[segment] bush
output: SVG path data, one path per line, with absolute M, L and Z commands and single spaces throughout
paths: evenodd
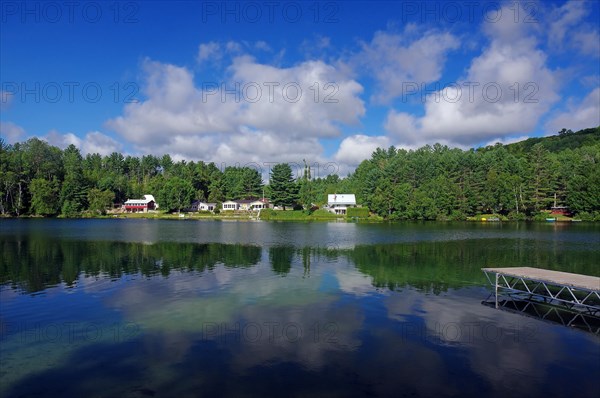
M 526 220 L 526 214 L 523 212 L 516 213 L 515 211 L 511 211 L 508 215 L 508 218 L 509 220 L 522 221 Z
M 369 216 L 369 208 L 367 207 L 352 207 L 347 209 L 347 216 L 350 217 L 358 217 L 365 218 Z
M 584 221 L 600 221 L 600 212 L 597 212 L 597 211 L 592 213 L 588 212 L 581 212 L 576 214 L 574 218 L 577 219 Z
M 450 220 L 459 221 L 463 221 L 467 220 L 467 218 L 465 214 L 462 211 L 456 210 L 451 211 Z
M 533 218 L 534 221 L 545 221 L 547 217 L 548 218 L 551 217 L 550 213 L 548 212 L 542 212 L 534 215 Z
M 324 209 L 317 209 L 312 213 L 312 217 L 316 219 L 334 219 L 339 217 L 339 216 Z

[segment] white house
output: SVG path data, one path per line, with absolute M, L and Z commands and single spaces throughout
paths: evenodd
M 261 209 L 269 208 L 269 203 L 268 199 L 242 199 L 244 200 L 227 201 L 222 203 L 222 209 L 225 211 L 234 211 L 238 210 L 245 211 L 257 211 Z
M 189 210 L 190 211 L 214 211 L 216 207 L 217 203 L 209 203 L 201 201 L 195 201 L 191 203 Z
M 214 211 L 216 207 L 217 204 L 215 203 L 200 202 L 198 206 L 198 210 L 201 211 Z
M 261 209 L 265 209 L 269 208 L 269 203 L 268 199 L 257 199 L 259 200 L 252 201 L 250 204 L 250 209 L 254 211 L 260 210 Z
M 337 214 L 346 214 L 347 208 L 352 207 L 356 207 L 356 200 L 354 194 L 328 194 L 328 207 L 330 212 Z
M 153 195 L 144 195 L 144 199 L 130 199 L 125 202 L 123 206 L 124 210 L 128 212 L 142 212 L 146 213 L 150 210 L 158 209 L 158 205 Z
M 234 202 L 238 203 L 238 209 L 241 210 L 251 210 L 251 205 L 254 201 L 255 200 L 248 199 L 244 199 L 242 200 L 237 200 Z
M 238 202 L 234 201 L 227 201 L 222 203 L 222 210 L 225 211 L 234 211 L 239 210 L 239 206 Z

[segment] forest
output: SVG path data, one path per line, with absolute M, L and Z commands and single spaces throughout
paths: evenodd
M 476 214 L 496 214 L 515 220 L 542 219 L 552 205 L 568 206 L 579 219 L 600 221 L 600 126 L 575 132 L 564 129 L 555 136 L 535 138 L 507 145 L 500 144 L 466 150 L 435 144 L 412 150 L 394 148 L 379 148 L 352 173 L 342 178 L 335 174 L 315 177 L 308 161 L 295 174 L 289 164 L 278 164 L 271 168 L 268 183 L 264 182 L 259 168 L 251 165 L 219 167 L 214 163 L 199 161 L 175 161 L 167 154 L 161 156 L 147 155 L 136 157 L 115 152 L 107 156 L 96 154 L 83 155 L 73 144 L 63 150 L 37 138 L 9 145 L 0 138 L 0 215 L 8 216 L 74 217 L 100 215 L 131 198 L 138 198 L 145 194 L 154 194 L 163 211 L 180 211 L 188 206 L 193 199 L 220 203 L 226 200 L 267 196 L 273 203 L 310 211 L 326 203 L 328 193 L 355 193 L 358 203 L 369 208 L 371 212 L 389 220 L 463 220 Z

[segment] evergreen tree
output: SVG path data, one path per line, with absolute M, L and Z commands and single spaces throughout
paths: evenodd
M 61 200 L 61 211 L 63 215 L 70 217 L 75 216 L 80 213 L 83 209 L 87 208 L 87 188 L 83 174 L 82 163 L 82 157 L 78 149 L 72 144 L 65 149 L 63 154 L 65 174 L 60 196 Z
M 271 171 L 270 176 L 271 202 L 277 206 L 282 206 L 285 211 L 285 206 L 293 206 L 298 200 L 298 190 L 293 178 L 291 167 L 286 163 L 281 163 L 274 166 Z

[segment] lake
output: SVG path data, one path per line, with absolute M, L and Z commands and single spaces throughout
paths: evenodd
M 600 276 L 600 226 L 591 224 L 461 223 L 299 223 L 160 220 L 0 220 L 0 397 L 96 397 L 277 396 L 408 396 L 495 396 L 600 397 L 600 337 L 579 320 L 567 328 L 556 316 L 544 319 L 534 314 L 498 309 L 488 304 L 491 292 L 481 267 L 530 266 Z

